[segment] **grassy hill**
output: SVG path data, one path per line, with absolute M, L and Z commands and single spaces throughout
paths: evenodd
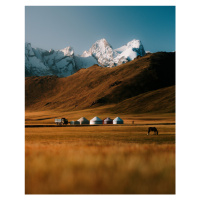
M 175 86 L 171 86 L 169 87 L 168 87 L 145 93 L 125 100 L 119 103 L 110 109 L 110 111 L 117 113 L 125 113 L 129 114 L 134 113 L 145 113 L 152 112 L 157 113 L 155 112 L 168 113 L 174 113 L 175 111 Z
M 87 69 L 81 69 L 76 73 L 68 77 L 63 78 L 59 78 L 55 76 L 33 77 L 26 77 L 25 82 L 25 105 L 26 111 L 60 110 L 65 111 L 81 110 L 83 109 L 94 108 L 105 105 L 112 105 L 111 111 L 132 113 L 133 112 L 160 112 L 174 112 L 175 98 L 175 53 L 157 52 L 159 53 L 147 54 L 146 56 L 138 58 L 125 64 L 112 68 L 103 68 L 95 65 Z

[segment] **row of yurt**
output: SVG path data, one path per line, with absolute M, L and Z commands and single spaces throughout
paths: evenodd
M 113 120 L 108 117 L 103 120 L 99 119 L 101 118 L 95 117 L 94 118 L 90 120 L 90 124 L 123 124 L 124 123 L 122 119 L 119 117 L 117 117 Z
M 89 121 L 89 119 L 88 121 L 85 117 L 81 117 L 79 120 L 75 121 L 70 121 L 70 125 L 80 125 L 89 124 L 93 125 L 98 124 L 122 124 L 124 123 L 122 119 L 118 117 L 117 117 L 113 120 L 108 117 L 103 120 L 102 120 L 98 117 L 97 116 L 95 117 Z

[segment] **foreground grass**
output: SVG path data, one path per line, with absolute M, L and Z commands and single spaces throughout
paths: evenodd
M 25 193 L 28 194 L 175 194 L 175 126 L 158 126 L 160 135 L 156 136 L 152 135 L 146 136 L 147 127 L 143 126 L 96 126 L 86 127 L 26 128 L 25 143 Z

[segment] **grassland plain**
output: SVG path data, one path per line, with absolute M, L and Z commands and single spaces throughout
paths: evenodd
M 154 115 L 150 114 L 142 115 L 123 116 L 126 124 L 114 126 L 110 125 L 106 126 L 64 127 L 57 127 L 25 128 L 25 193 L 28 194 L 175 194 L 175 125 L 170 125 L 174 120 L 174 114 L 163 114 L 158 117 L 158 113 Z M 26 124 L 36 124 L 36 122 L 42 122 L 42 124 L 50 124 L 52 121 L 51 116 L 61 115 L 61 113 L 36 112 L 32 113 L 26 113 Z M 155 123 L 159 122 L 156 126 L 159 131 L 159 135 L 147 135 L 148 124 Z M 78 119 L 80 113 L 70 112 L 71 116 Z M 89 118 L 93 114 L 87 110 L 84 114 Z M 136 119 L 136 124 L 131 126 L 131 121 Z M 166 123 L 166 125 L 157 125 L 160 124 Z
M 150 113 L 134 114 L 121 113 L 116 114 L 113 112 L 108 112 L 108 110 L 113 109 L 114 105 L 108 105 L 104 106 L 101 106 L 94 109 L 92 108 L 79 111 L 64 111 L 56 109 L 57 110 L 51 110 L 45 111 L 47 110 L 39 111 L 26 111 L 25 114 L 25 124 L 29 125 L 34 124 L 55 124 L 54 119 L 64 117 L 68 119 L 69 121 L 73 120 L 77 120 L 81 117 L 83 116 L 87 118 L 89 120 L 96 116 L 100 117 L 102 119 L 109 117 L 114 119 L 115 117 L 119 116 L 123 119 L 125 124 L 130 124 L 134 121 L 135 124 L 159 124 L 164 123 L 166 124 L 175 123 L 175 113 L 154 113 L 148 112 Z

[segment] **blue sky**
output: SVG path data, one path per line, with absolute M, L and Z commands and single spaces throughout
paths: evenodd
M 56 50 L 64 48 L 68 46 L 72 46 L 76 54 L 81 54 L 85 50 L 89 50 L 93 43 L 99 39 L 104 38 L 115 48 L 117 48 L 125 44 L 133 39 L 138 39 L 142 41 L 145 49 L 152 52 L 163 51 L 175 51 L 175 6 L 94 6 L 96 7 L 88 6 L 73 6 L 75 7 L 67 6 L 25 6 L 25 41 L 31 43 L 33 47 L 39 47 L 47 50 L 52 49 Z

